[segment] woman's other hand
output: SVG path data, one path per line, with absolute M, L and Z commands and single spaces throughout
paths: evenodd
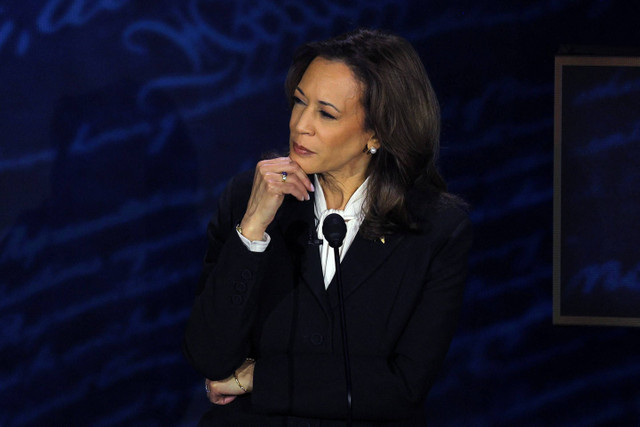
M 248 359 L 234 372 L 238 379 L 237 383 L 234 374 L 225 379 L 220 381 L 205 380 L 205 387 L 207 391 L 207 396 L 212 403 L 219 405 L 225 405 L 231 403 L 239 395 L 251 392 L 253 388 L 253 374 L 255 361 Z
M 306 173 L 301 169 L 299 165 L 288 157 L 282 157 L 260 161 L 257 165 L 254 177 L 252 190 L 245 214 L 241 222 L 242 234 L 250 240 L 262 240 L 267 227 L 273 220 L 278 209 L 281 205 L 286 194 L 290 194 L 301 201 L 310 199 L 309 192 L 315 190 Z

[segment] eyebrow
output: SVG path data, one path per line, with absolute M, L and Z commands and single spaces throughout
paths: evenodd
M 334 105 L 328 102 L 324 101 L 318 101 L 319 104 L 324 105 L 330 107 L 334 109 L 339 113 L 341 113 L 341 111 Z M 296 87 L 296 90 L 300 92 L 304 97 L 307 97 L 300 87 Z

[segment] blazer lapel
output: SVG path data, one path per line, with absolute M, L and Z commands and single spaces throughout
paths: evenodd
M 297 276 L 299 275 L 323 308 L 328 317 L 330 312 L 330 304 L 324 284 L 320 259 L 318 244 L 313 241 L 317 239 L 315 227 L 313 193 L 310 201 L 300 202 L 293 198 L 287 198 L 278 212 L 276 219 L 280 231 L 284 237 L 287 247 L 294 261 L 294 265 L 299 269 Z
M 363 238 L 359 232 L 340 265 L 341 265 L 343 289 L 345 299 L 367 280 L 368 277 L 375 272 L 378 267 L 390 256 L 398 245 L 403 239 L 403 234 L 394 234 L 385 238 L 384 244 L 381 240 L 371 240 Z M 337 307 L 339 300 L 337 290 L 336 277 L 334 276 L 327 290 L 328 295 L 331 307 Z
M 313 193 L 310 201 L 301 202 L 291 197 L 286 198 L 276 216 L 276 224 L 286 243 L 295 265 L 299 270 L 296 275 L 301 277 L 324 310 L 326 315 L 330 316 L 331 309 L 337 306 L 338 298 L 335 275 L 327 289 L 325 289 L 320 260 L 318 245 L 313 243 L 313 239 L 317 238 L 315 228 Z M 341 264 L 342 279 L 345 299 L 359 287 L 392 253 L 403 238 L 403 234 L 394 234 L 386 238 L 384 244 L 382 241 L 365 239 L 358 233 Z

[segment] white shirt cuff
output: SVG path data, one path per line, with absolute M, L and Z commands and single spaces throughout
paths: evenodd
M 265 232 L 263 235 L 263 240 L 256 241 L 252 241 L 243 236 L 240 232 L 236 230 L 238 235 L 246 247 L 252 252 L 264 252 L 267 248 L 269 244 L 271 239 L 269 235 Z

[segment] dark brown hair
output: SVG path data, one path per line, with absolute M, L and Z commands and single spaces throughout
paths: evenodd
M 295 90 L 310 62 L 317 57 L 344 62 L 348 66 L 362 85 L 363 92 L 361 101 L 365 111 L 365 129 L 373 131 L 380 144 L 380 149 L 371 159 L 367 172 L 369 179 L 368 195 L 365 204 L 367 213 L 360 230 L 366 237 L 375 238 L 397 230 L 414 228 L 407 207 L 407 194 L 416 182 L 436 192 L 446 192 L 446 184 L 436 168 L 436 161 L 439 149 L 440 115 L 438 102 L 419 56 L 408 41 L 396 35 L 376 30 L 359 29 L 327 40 L 305 44 L 297 50 L 287 76 L 285 87 L 288 96 L 292 103 Z

